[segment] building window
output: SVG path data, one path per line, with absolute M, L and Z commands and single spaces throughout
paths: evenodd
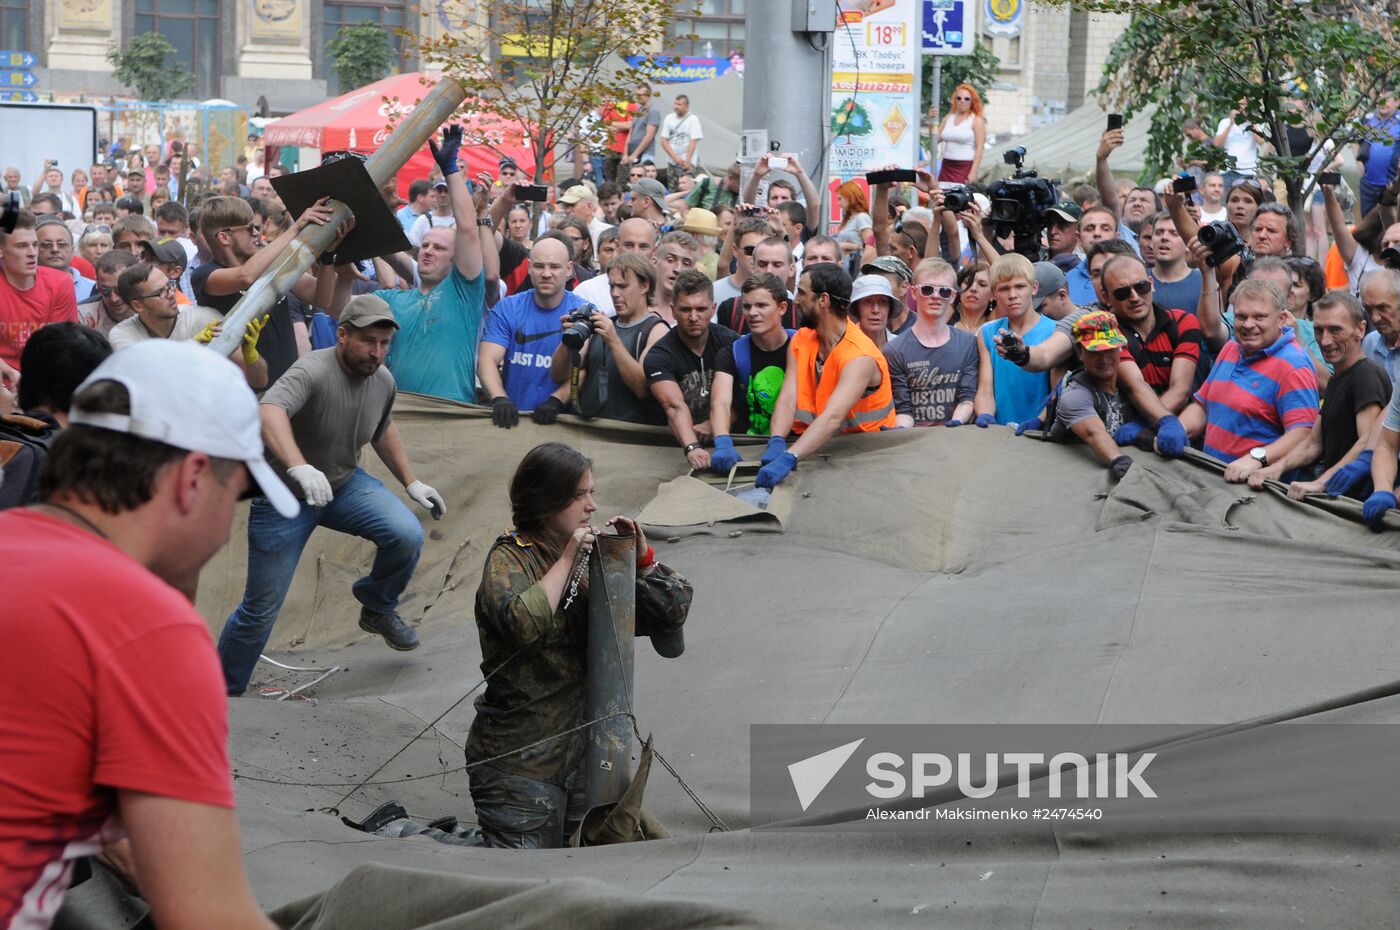
M 329 94 L 334 97 L 351 89 L 342 87 L 333 65 L 333 57 L 329 50 L 329 43 L 334 40 L 342 27 L 365 22 L 376 24 L 388 35 L 392 54 L 391 74 L 400 73 L 406 69 L 408 53 L 404 40 L 397 32 L 405 26 L 405 10 L 402 3 L 375 2 L 371 0 L 328 0 L 324 5 L 323 39 L 325 43 L 325 77 Z
M 219 0 L 137 0 L 134 21 L 135 33 L 159 32 L 176 48 L 174 59 L 197 78 L 191 92 L 198 98 L 219 97 L 221 68 L 219 48 Z
M 745 47 L 745 12 L 746 0 L 700 0 L 699 4 L 701 17 L 676 19 L 671 25 L 671 37 L 667 42 L 663 53 L 682 56 L 724 58 L 737 51 L 742 52 Z M 693 8 L 689 1 L 685 4 L 686 12 Z
M 28 37 L 27 0 L 0 0 L 0 48 L 17 51 L 29 49 Z

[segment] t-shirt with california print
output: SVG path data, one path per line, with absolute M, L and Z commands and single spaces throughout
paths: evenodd
M 957 404 L 974 399 L 978 382 L 978 357 L 975 337 L 961 329 L 950 328 L 948 342 L 932 348 L 923 345 L 911 327 L 886 344 L 883 350 L 889 367 L 894 405 L 897 414 L 911 416 L 916 426 L 940 425 L 950 419 Z

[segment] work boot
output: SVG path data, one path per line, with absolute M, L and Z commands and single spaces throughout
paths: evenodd
M 394 611 L 382 612 L 372 610 L 367 607 L 362 607 L 358 625 L 364 631 L 382 636 L 387 644 L 392 648 L 399 651 L 411 651 L 418 647 L 419 639 L 415 630 L 411 627 Z
M 342 822 L 351 828 L 372 834 L 383 828 L 396 820 L 407 819 L 408 815 L 406 811 L 399 802 L 391 800 L 382 804 L 361 821 L 357 822 L 351 820 L 347 817 L 342 816 Z

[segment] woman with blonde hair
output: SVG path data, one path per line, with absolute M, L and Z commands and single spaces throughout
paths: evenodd
M 952 111 L 943 121 L 939 131 L 939 140 L 942 146 L 942 157 L 938 174 L 938 181 L 959 184 L 976 181 L 986 138 L 986 124 L 983 114 L 983 104 L 977 91 L 966 82 L 955 87 L 952 98 Z M 929 115 L 937 120 L 937 108 L 933 107 Z

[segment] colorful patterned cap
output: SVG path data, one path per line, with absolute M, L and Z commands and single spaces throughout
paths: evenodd
M 1074 323 L 1072 332 L 1075 342 L 1087 351 L 1095 352 L 1126 347 L 1127 340 L 1119 329 L 1114 315 L 1105 311 L 1094 311 L 1084 315 Z

